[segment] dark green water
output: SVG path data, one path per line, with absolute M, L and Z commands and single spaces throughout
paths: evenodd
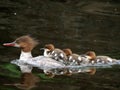
M 47 43 L 53 43 L 57 47 L 62 49 L 67 48 L 71 48 L 74 53 L 82 54 L 89 50 L 93 50 L 99 55 L 107 55 L 113 58 L 120 59 L 120 4 L 120 0 L 33 0 L 0 0 L 0 90 L 17 90 L 18 88 L 11 86 L 6 86 L 2 84 L 7 83 L 18 83 L 20 78 L 20 73 L 18 67 L 14 66 L 9 63 L 10 61 L 19 57 L 20 50 L 16 48 L 3 47 L 2 44 L 6 42 L 10 42 L 20 36 L 28 34 L 38 39 L 40 43 L 33 51 L 33 55 L 36 56 L 43 53 L 38 49 L 42 47 Z M 74 90 L 120 90 L 120 66 L 116 66 L 108 69 L 101 69 L 97 71 L 95 75 L 81 74 L 74 75 L 69 77 L 65 76 L 56 76 L 55 78 L 51 79 L 43 75 L 44 74 L 40 71 L 36 69 L 32 73 L 40 78 L 40 81 L 35 89 L 34 87 L 33 90 L 67 90 L 65 89 Z

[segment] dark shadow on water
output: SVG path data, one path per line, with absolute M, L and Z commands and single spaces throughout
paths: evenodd
M 16 83 L 7 83 L 2 85 L 10 87 L 8 86 L 10 86 L 18 88 L 18 89 L 29 90 L 38 86 L 36 84 L 39 82 L 40 78 L 36 76 L 31 73 L 22 73 L 20 78 L 20 82 Z

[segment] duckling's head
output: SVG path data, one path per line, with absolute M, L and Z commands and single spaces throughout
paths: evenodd
M 49 49 L 47 50 L 53 51 L 55 48 L 56 47 L 52 44 L 46 44 L 44 48 Z
M 67 57 L 68 56 L 72 54 L 72 50 L 68 48 L 64 49 L 63 50 Z
M 39 42 L 30 36 L 28 35 L 24 35 L 26 36 L 22 36 L 16 39 L 14 42 L 10 43 L 6 43 L 2 44 L 5 46 L 9 46 L 18 47 L 22 49 L 22 51 L 27 52 L 31 51 L 38 43 Z
M 89 51 L 85 53 L 87 54 L 86 55 L 90 56 L 90 60 L 94 60 L 96 57 L 96 55 L 94 51 Z

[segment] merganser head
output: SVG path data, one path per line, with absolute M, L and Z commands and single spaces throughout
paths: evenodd
M 63 50 L 67 57 L 68 56 L 72 54 L 72 50 L 68 48 L 67 49 L 63 49 Z
M 48 57 L 52 57 L 51 54 L 52 52 L 55 48 L 53 44 L 46 44 L 43 49 L 42 47 L 40 50 L 44 50 L 44 54 L 43 52 L 44 56 Z
M 39 49 L 41 50 L 52 51 L 56 48 L 55 47 L 53 44 L 45 44 L 44 48 Z
M 94 51 L 89 51 L 85 53 L 87 54 L 85 55 L 87 55 L 91 58 L 88 59 L 93 60 L 96 58 L 96 55 Z
M 22 49 L 22 51 L 27 52 L 31 51 L 38 43 L 38 41 L 31 37 L 27 35 L 23 36 L 22 36 L 18 38 L 13 42 L 9 43 L 5 43 L 2 45 L 7 46 L 9 46 L 18 47 Z
M 53 51 L 55 48 L 56 47 L 52 44 L 46 44 L 44 48 L 49 49 L 51 51 Z

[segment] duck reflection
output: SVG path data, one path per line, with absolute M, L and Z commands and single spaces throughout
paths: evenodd
M 21 81 L 20 85 L 16 86 L 19 88 L 25 88 L 29 89 L 35 87 L 37 83 L 38 81 L 39 83 L 39 77 L 36 76 L 31 73 L 22 73 L 21 76 Z
M 96 72 L 96 68 L 94 67 L 69 67 L 67 68 L 59 68 L 53 69 L 51 70 L 52 74 L 54 74 L 56 76 L 61 75 L 66 76 L 70 76 L 76 74 L 86 73 L 90 75 L 94 75 Z M 50 78 L 54 78 L 49 75 L 46 75 Z
M 31 73 L 22 73 L 20 79 L 20 83 L 8 84 L 3 84 L 6 85 L 11 86 L 15 86 L 20 89 L 30 90 L 31 89 L 37 86 L 37 84 L 40 80 L 40 78 Z

